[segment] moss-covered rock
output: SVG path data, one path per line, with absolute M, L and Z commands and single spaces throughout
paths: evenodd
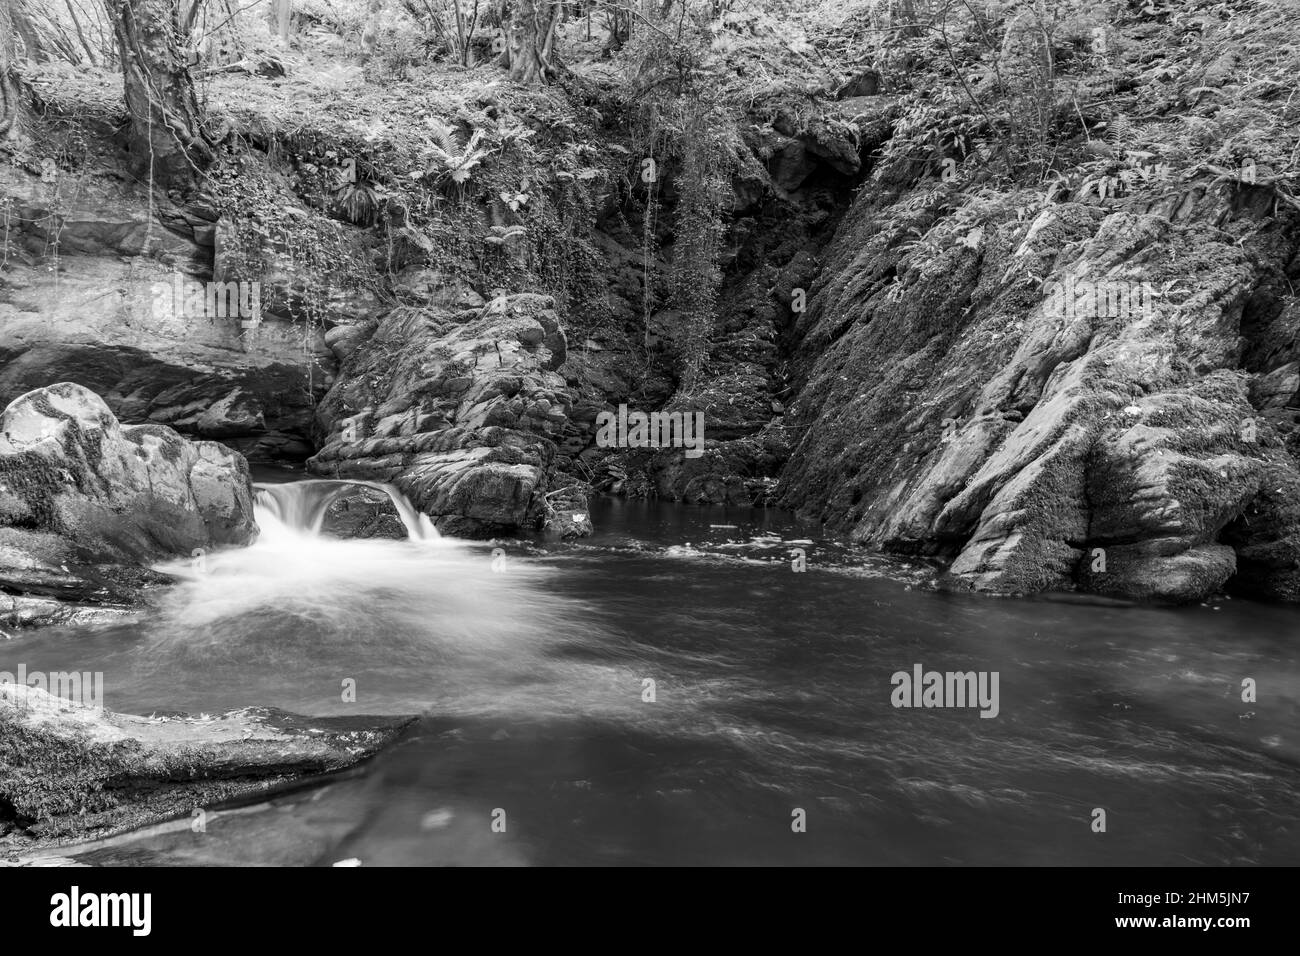
M 252 708 L 214 716 L 143 717 L 117 714 L 56 697 L 38 687 L 0 682 L 0 820 L 19 831 L 0 841 L 0 853 L 8 842 L 12 850 L 107 835 L 191 812 L 236 797 L 261 792 L 303 777 L 341 769 L 369 756 L 396 737 L 413 718 L 303 718 L 272 709 Z
M 101 398 L 79 385 L 62 383 L 27 393 L 11 403 L 0 418 L 0 591 L 15 599 L 0 615 L 7 623 L 31 623 L 64 616 L 46 603 L 50 599 L 99 608 L 128 607 L 140 599 L 142 590 L 160 583 L 163 576 L 147 571 L 147 566 L 162 559 L 193 555 L 198 550 L 248 543 L 256 535 L 248 467 L 242 456 L 214 442 L 189 442 L 167 427 L 155 425 L 122 426 Z

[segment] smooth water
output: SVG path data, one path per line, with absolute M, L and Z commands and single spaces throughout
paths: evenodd
M 104 671 L 106 707 L 125 712 L 212 712 L 265 704 L 313 714 L 425 714 L 407 737 L 360 769 L 267 802 L 209 815 L 205 832 L 193 833 L 188 819 L 76 850 L 88 863 L 387 864 L 1295 864 L 1300 862 L 1300 672 L 1295 609 L 1234 602 L 1178 610 L 955 595 L 931 590 L 926 572 L 821 541 L 774 512 L 603 501 L 592 510 L 596 535 L 578 543 L 333 540 L 284 525 L 263 502 L 259 543 L 171 568 L 187 579 L 138 621 L 105 629 L 43 631 L 0 645 L 0 669 Z M 975 709 L 895 709 L 890 675 L 919 663 L 927 669 L 1000 672 L 1000 714 L 983 720 Z M 1257 681 L 1258 703 L 1240 700 L 1244 678 Z M 1093 808 L 1106 809 L 1106 833 L 1092 832 Z M 806 554 L 807 572 L 791 569 L 793 548 Z M 343 701 L 344 680 L 356 681 L 357 702 Z M 807 832 L 791 829 L 801 809 Z

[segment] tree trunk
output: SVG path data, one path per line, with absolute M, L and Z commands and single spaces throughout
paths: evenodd
M 21 91 L 15 70 L 15 34 L 8 0 L 0 1 L 0 143 L 16 139 L 22 127 L 22 106 Z
M 509 77 L 512 81 L 527 86 L 541 86 L 547 81 L 550 68 L 549 56 L 557 18 L 558 4 L 550 0 L 511 0 L 509 22 L 506 30 Z
M 44 62 L 50 58 L 46 53 L 44 40 L 38 33 L 32 21 L 31 11 L 17 0 L 6 0 L 7 5 L 10 9 L 12 26 L 22 40 L 26 55 L 25 59 L 29 62 Z
M 129 142 L 130 152 L 158 185 L 183 191 L 194 185 L 213 154 L 201 131 L 200 112 L 178 34 L 177 0 L 108 0 L 120 51 L 124 77 L 124 94 L 130 118 Z
M 277 0 L 277 32 L 280 38 L 286 42 L 289 40 L 291 29 L 291 0 Z

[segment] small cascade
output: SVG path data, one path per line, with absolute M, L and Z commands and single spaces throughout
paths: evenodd
M 284 527 L 314 536 L 319 535 L 328 507 L 351 488 L 358 486 L 373 488 L 385 492 L 394 505 L 410 539 L 418 541 L 437 540 L 440 536 L 429 517 L 417 510 L 401 491 L 391 484 L 364 480 L 334 479 L 310 479 L 287 483 L 255 483 L 255 504 L 259 510 L 264 510 Z M 265 522 L 259 520 L 259 524 L 265 530 Z

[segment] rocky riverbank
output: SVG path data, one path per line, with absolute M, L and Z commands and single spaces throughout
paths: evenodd
M 364 760 L 395 739 L 415 718 L 303 718 L 272 709 L 250 708 L 220 715 L 176 715 L 143 717 L 113 713 L 57 697 L 37 687 L 0 682 L 0 856 L 24 855 L 42 847 L 87 840 L 174 818 L 190 818 L 198 829 L 207 810 L 231 800 L 269 793 L 292 782 L 339 770 Z
M 172 578 L 152 569 L 160 560 L 185 558 L 201 567 L 212 550 L 247 545 L 256 535 L 249 469 L 242 455 L 216 442 L 189 441 L 162 424 L 122 425 L 101 398 L 78 384 L 59 383 L 18 396 L 0 415 L 0 640 L 21 628 L 100 623 L 137 612 Z M 375 752 L 398 734 L 407 721 L 390 718 L 304 719 L 280 711 L 249 709 L 222 715 L 145 717 L 106 712 L 79 674 L 45 675 L 29 686 L 24 676 L 5 670 L 0 689 L 0 854 L 107 835 L 345 767 Z

